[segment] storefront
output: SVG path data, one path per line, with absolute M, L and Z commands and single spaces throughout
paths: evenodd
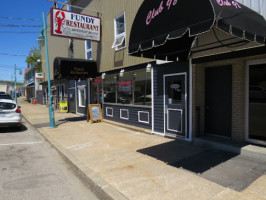
M 97 69 L 97 65 L 95 61 L 79 59 L 62 58 L 58 57 L 54 61 L 54 78 L 55 80 L 54 85 L 56 86 L 56 90 L 60 100 L 68 100 L 68 111 L 74 113 L 82 115 L 87 115 L 87 107 L 90 102 L 90 85 L 89 78 L 95 78 L 98 74 Z M 63 81 L 68 84 L 59 84 Z M 66 91 L 63 93 L 62 91 Z
M 103 110 L 104 118 L 115 121 L 145 128 L 151 129 L 152 125 L 152 121 L 151 119 L 152 115 L 151 108 L 152 97 L 151 84 L 151 67 L 147 63 L 136 66 L 129 67 L 129 68 L 111 71 L 102 75 L 103 83 Z
M 136 16 L 131 30 L 129 46 L 129 54 L 133 56 L 152 58 L 171 62 L 159 65 L 158 62 L 152 64 L 152 133 L 181 138 L 187 140 L 207 135 L 223 137 L 241 142 L 246 141 L 265 144 L 266 133 L 264 123 L 266 116 L 264 105 L 266 100 L 263 96 L 265 92 L 264 79 L 261 75 L 264 73 L 266 53 L 265 43 L 266 31 L 266 23 L 264 18 L 254 11 L 233 0 L 209 0 L 195 1 L 191 0 L 181 1 L 148 0 L 143 2 Z M 258 59 L 260 59 L 260 64 L 254 65 Z

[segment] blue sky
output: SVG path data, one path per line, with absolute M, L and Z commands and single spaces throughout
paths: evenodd
M 39 35 L 40 27 L 5 27 L 8 26 L 20 25 L 35 26 L 42 26 L 42 12 L 45 12 L 47 14 L 53 3 L 47 0 L 14 0 L 10 1 L 2 1 L 0 9 L 0 80 L 11 80 L 11 75 L 9 74 L 14 74 L 14 67 L 15 65 L 22 70 L 22 75 L 24 75 L 25 68 L 27 68 L 26 57 L 32 47 L 38 47 L 38 43 L 36 41 Z M 18 76 L 16 81 L 23 82 L 23 76 Z M 65 2 L 65 0 L 56 0 L 59 2 Z

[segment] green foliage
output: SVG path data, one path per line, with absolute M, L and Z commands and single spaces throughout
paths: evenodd
M 33 65 L 37 73 L 38 72 L 42 72 L 42 62 L 40 61 L 41 62 L 37 62 L 37 60 L 41 60 L 42 59 L 41 51 L 40 46 L 38 48 L 34 47 L 31 49 L 32 55 L 33 56 L 27 56 L 26 61 L 28 64 Z

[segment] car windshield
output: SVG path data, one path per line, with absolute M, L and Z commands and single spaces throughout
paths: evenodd
M 3 102 L 0 102 L 0 109 L 11 110 L 15 108 L 16 106 L 16 104 Z
M 8 99 L 12 100 L 11 96 L 7 94 L 0 94 L 0 99 Z

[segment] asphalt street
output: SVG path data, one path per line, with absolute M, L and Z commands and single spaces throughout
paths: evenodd
M 49 199 L 58 200 L 99 200 L 82 181 L 74 174 L 72 170 L 62 159 L 54 148 L 52 148 L 50 144 L 45 141 L 33 127 L 23 120 L 23 130 L 1 129 L 0 133 L 0 200 L 45 200 Z

